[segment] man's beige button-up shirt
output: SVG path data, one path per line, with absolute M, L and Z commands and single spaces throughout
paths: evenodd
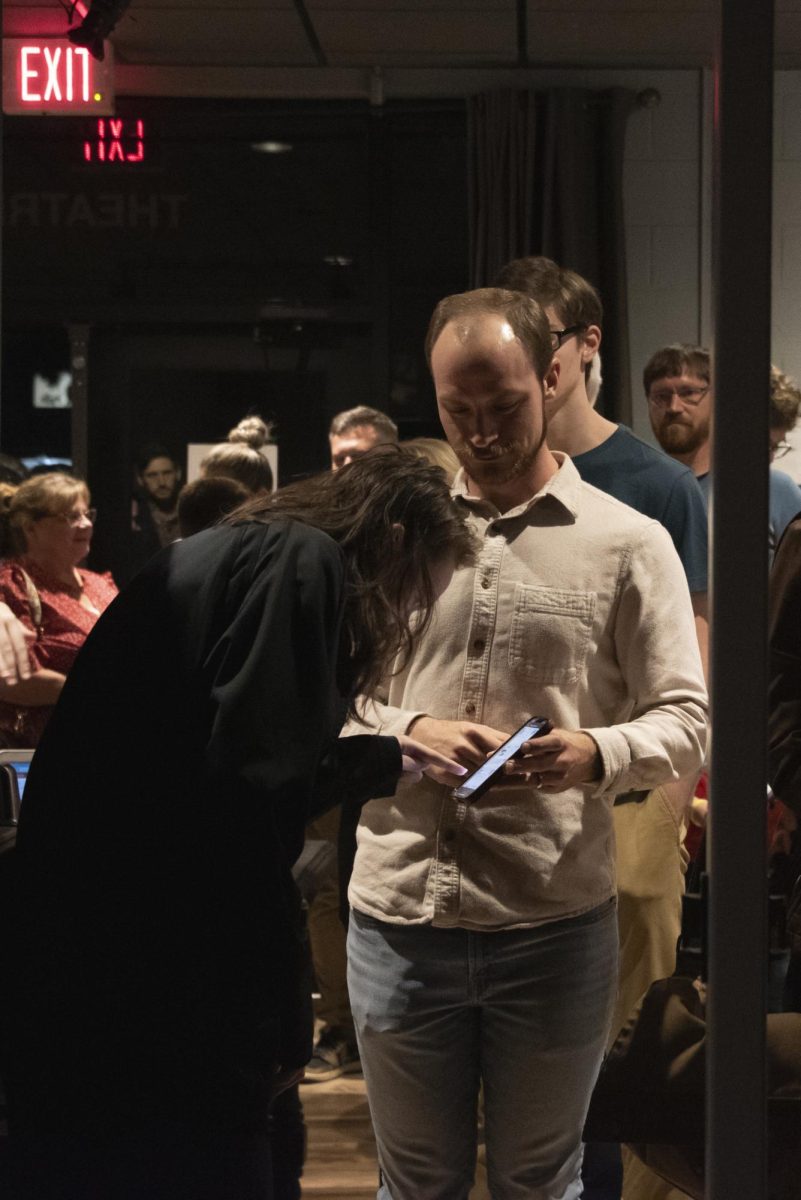
M 463 474 L 456 477 L 455 502 L 467 506 L 480 546 L 476 567 L 458 570 L 438 604 L 433 620 L 404 670 L 390 678 L 386 702 L 367 706 L 368 726 L 381 733 L 405 733 L 416 716 L 475 721 L 511 734 L 529 715 L 546 715 L 556 727 L 587 730 L 599 745 L 604 770 L 600 782 L 552 795 L 541 794 L 529 783 L 502 783 L 469 805 L 454 799 L 448 789 L 429 780 L 400 786 L 395 797 L 366 804 L 358 829 L 358 848 L 349 893 L 351 906 L 386 922 L 485 929 L 524 927 L 579 914 L 609 899 L 616 891 L 611 806 L 616 795 L 650 788 L 700 769 L 705 748 L 707 700 L 686 577 L 665 528 L 582 481 L 569 458 L 555 453 L 561 469 L 528 503 L 501 515 L 490 503 L 467 496 Z

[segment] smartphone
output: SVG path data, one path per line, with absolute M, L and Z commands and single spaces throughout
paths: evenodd
M 489 757 L 469 774 L 452 793 L 457 799 L 469 802 L 478 798 L 495 782 L 505 763 L 517 753 L 525 742 L 546 734 L 552 729 L 551 722 L 544 716 L 531 717 L 522 725 Z

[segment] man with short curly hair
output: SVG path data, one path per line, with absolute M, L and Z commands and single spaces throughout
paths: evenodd
M 801 392 L 792 378 L 772 364 L 770 384 L 770 450 L 772 462 L 781 460 L 790 448 L 785 436 L 796 426 L 801 405 Z

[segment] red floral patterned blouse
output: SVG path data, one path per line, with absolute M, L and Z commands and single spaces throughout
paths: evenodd
M 65 674 L 69 672 L 80 648 L 102 612 L 116 595 L 118 590 L 109 573 L 101 574 L 78 568 L 83 587 L 70 592 L 50 578 L 32 560 L 6 560 L 0 566 L 0 597 L 23 623 L 37 635 L 28 647 L 34 669 L 48 669 Z M 54 706 L 29 706 L 0 702 L 0 742 L 17 747 L 34 748 L 37 744 Z M 23 569 L 30 577 L 38 594 L 41 611 L 40 624 L 37 628 Z M 83 594 L 92 606 L 93 612 L 79 601 Z

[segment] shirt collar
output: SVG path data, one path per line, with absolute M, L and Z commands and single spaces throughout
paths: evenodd
M 572 461 L 565 453 L 558 451 L 550 451 L 558 464 L 558 470 L 537 493 L 524 503 L 502 514 L 498 514 L 497 510 L 489 501 L 469 494 L 467 490 L 467 480 L 464 468 L 460 468 L 453 482 L 452 495 L 472 507 L 489 509 L 500 519 L 513 518 L 531 510 L 533 506 L 549 498 L 557 503 L 575 520 L 579 514 L 582 482 L 578 471 Z

